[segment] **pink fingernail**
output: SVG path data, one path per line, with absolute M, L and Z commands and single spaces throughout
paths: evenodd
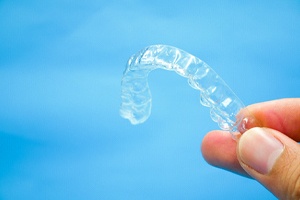
M 266 174 L 271 171 L 275 163 L 280 156 L 283 151 L 284 147 L 282 143 L 270 133 L 269 133 L 268 129 L 262 128 L 252 128 L 244 133 L 240 139 L 239 144 L 239 154 L 241 159 L 244 163 L 258 172 L 262 174 Z

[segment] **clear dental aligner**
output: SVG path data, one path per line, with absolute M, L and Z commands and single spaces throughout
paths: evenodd
M 131 57 L 128 62 L 122 78 L 122 101 L 120 111 L 120 115 L 124 118 L 128 119 L 133 124 L 137 124 L 142 123 L 147 120 L 151 113 L 152 99 L 147 80 L 148 74 L 153 70 L 158 68 L 173 71 L 182 76 L 188 79 L 188 84 L 193 88 L 200 91 L 200 101 L 203 106 L 210 107 L 210 115 L 213 121 L 217 122 L 219 126 L 222 130 L 230 131 L 232 133 L 243 130 L 244 124 L 245 119 L 241 116 L 236 117 L 240 110 L 245 107 L 241 101 L 227 85 L 212 68 L 200 59 L 184 51 L 174 47 L 165 45 L 153 45 L 148 47 L 147 47 Z

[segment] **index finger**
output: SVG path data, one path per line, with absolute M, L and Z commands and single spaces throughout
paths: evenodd
M 249 129 L 254 127 L 258 124 L 263 127 L 267 127 L 281 132 L 298 142 L 300 141 L 300 98 L 292 98 L 288 99 L 283 99 L 270 101 L 251 105 L 247 107 L 249 111 L 254 117 L 256 121 L 250 121 L 246 124 L 246 128 Z M 248 116 L 243 116 L 246 117 Z

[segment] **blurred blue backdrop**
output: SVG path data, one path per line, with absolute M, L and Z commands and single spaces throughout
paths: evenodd
M 139 0 L 101 1 L 56 0 L 48 1 L 26 0 L 1 0 L 0 5 L 0 191 L 0 199 L 185 199 L 276 199 L 269 192 L 255 181 L 209 166 L 204 160 L 200 151 L 201 140 L 208 131 L 219 128 L 209 117 L 209 110 L 199 104 L 199 92 L 189 87 L 185 79 L 174 73 L 158 70 L 150 74 L 149 82 L 153 96 L 153 107 L 152 114 L 148 121 L 142 125 L 134 126 L 119 116 L 120 94 L 120 82 L 127 58 L 149 44 L 166 44 L 178 47 L 195 55 L 210 65 L 228 84 L 247 105 L 258 102 L 287 97 L 299 97 L 300 76 L 300 2 L 296 0 L 279 1 L 249 1 L 245 2 L 227 1 L 197 1 L 187 0 L 165 1 L 158 0 L 146 1 Z

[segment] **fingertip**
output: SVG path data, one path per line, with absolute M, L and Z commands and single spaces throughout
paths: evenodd
M 217 166 L 218 165 L 220 161 L 224 160 L 225 157 L 228 157 L 228 155 L 232 155 L 233 150 L 235 153 L 235 148 L 233 148 L 236 144 L 236 142 L 232 139 L 231 135 L 227 132 L 217 130 L 207 133 L 206 135 L 203 139 L 201 147 L 202 154 L 206 161 L 211 164 L 215 166 Z
M 254 116 L 256 120 L 260 125 L 253 123 L 249 123 L 247 129 L 255 127 L 265 127 L 273 129 L 283 133 L 294 140 L 299 142 L 300 140 L 300 98 L 292 98 L 290 99 L 282 99 L 258 103 L 247 106 L 247 110 Z
M 242 168 L 237 160 L 236 149 L 237 142 L 234 140 L 229 132 L 215 130 L 208 133 L 207 134 L 203 139 L 201 146 L 201 151 L 204 158 L 208 163 L 216 167 L 224 169 L 244 176 L 248 176 L 244 170 Z
M 214 162 L 216 153 L 215 148 L 217 146 L 221 143 L 224 143 L 221 141 L 223 137 L 227 137 L 226 136 L 222 136 L 222 131 L 219 131 L 215 130 L 217 131 L 212 131 L 206 134 L 203 139 L 202 142 L 201 147 L 201 151 L 204 158 L 208 163 L 213 164 Z
M 299 143 L 293 140 L 284 134 L 276 130 L 268 128 L 252 128 L 243 134 L 241 138 L 238 142 L 238 158 L 245 171 L 269 190 L 279 199 L 299 199 L 300 195 L 299 183 L 300 171 L 299 169 L 300 159 L 299 155 L 300 149 Z

